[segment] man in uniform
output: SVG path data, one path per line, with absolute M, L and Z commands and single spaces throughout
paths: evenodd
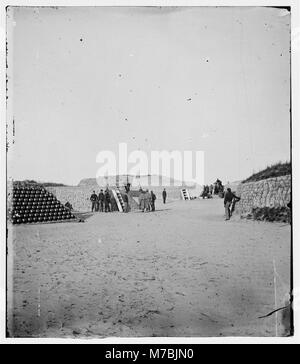
M 152 211 L 155 211 L 155 204 L 156 196 L 152 190 L 151 193 L 151 205 Z
M 231 210 L 230 210 L 233 200 L 238 201 L 241 199 L 235 195 L 231 190 L 230 188 L 227 188 L 227 190 L 224 197 L 224 204 L 226 217 L 225 221 L 230 220 L 231 214 Z
M 102 189 L 101 189 L 98 197 L 99 203 L 99 209 L 102 213 L 104 210 L 104 203 L 105 197 Z
M 111 211 L 110 208 L 110 204 L 111 200 L 109 190 L 107 189 L 105 193 L 105 212 L 109 212 Z
M 127 213 L 128 213 L 130 209 L 129 204 L 128 194 L 126 192 L 123 199 L 125 205 L 124 208 L 124 212 Z
M 144 196 L 145 201 L 144 204 L 144 211 L 145 209 L 148 213 L 151 209 L 151 196 L 148 190 L 149 189 L 147 189 Z
M 98 199 L 96 194 L 94 190 L 93 193 L 90 198 L 90 200 L 92 203 L 92 212 L 96 211 L 96 207 L 97 201 Z
M 166 189 L 164 189 L 162 193 L 163 201 L 164 205 L 166 203 L 166 199 L 167 195 Z

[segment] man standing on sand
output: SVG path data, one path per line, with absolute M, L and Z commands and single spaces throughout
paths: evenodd
M 151 207 L 152 211 L 155 211 L 155 204 L 156 196 L 152 190 L 151 193 Z
M 145 206 L 144 204 L 144 209 L 148 212 L 150 212 L 151 208 L 151 196 L 148 190 L 149 189 L 147 189 L 144 196 L 145 202 L 144 201 Z
M 102 189 L 101 189 L 98 197 L 99 203 L 99 209 L 102 213 L 104 210 L 104 201 L 105 197 Z
M 128 195 L 126 192 L 123 199 L 125 205 L 124 208 L 124 212 L 127 213 L 129 212 L 129 202 Z
M 166 203 L 166 199 L 167 195 L 166 189 L 164 189 L 162 193 L 163 201 L 164 205 Z
M 92 211 L 93 213 L 96 209 L 97 199 L 98 199 L 96 193 L 95 195 L 95 191 L 94 190 L 92 196 L 91 194 L 90 200 L 92 203 Z
M 105 193 L 105 212 L 109 212 L 111 211 L 110 208 L 110 204 L 111 200 L 109 190 L 107 189 Z
M 227 188 L 227 190 L 224 197 L 224 204 L 226 217 L 225 221 L 230 220 L 231 215 L 231 211 L 230 208 L 233 201 L 233 200 L 238 201 L 241 199 L 238 197 L 232 192 L 230 188 Z
M 138 203 L 139 201 L 139 209 L 143 210 L 142 209 L 143 194 L 143 192 L 141 188 L 139 190 Z
M 98 212 L 99 212 L 99 199 L 97 194 L 96 206 L 95 211 Z

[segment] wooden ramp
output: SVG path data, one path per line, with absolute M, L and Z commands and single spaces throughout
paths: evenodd
M 115 200 L 117 204 L 118 209 L 120 212 L 124 212 L 125 210 L 125 204 L 122 196 L 119 190 L 117 189 L 112 189 L 112 192 Z
M 189 191 L 186 189 L 181 189 L 181 195 L 183 200 L 188 200 L 192 199 L 190 197 Z

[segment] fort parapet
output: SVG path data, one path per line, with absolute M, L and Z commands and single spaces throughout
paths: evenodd
M 254 182 L 239 183 L 235 193 L 242 199 L 236 204 L 236 211 L 241 217 L 254 218 L 261 215 L 261 220 L 276 221 L 285 221 L 285 217 L 289 210 L 287 205 L 291 200 L 291 175 L 284 175 L 284 176 L 269 178 Z M 269 220 L 267 215 L 272 213 L 274 216 Z M 277 215 L 282 215 L 281 218 Z

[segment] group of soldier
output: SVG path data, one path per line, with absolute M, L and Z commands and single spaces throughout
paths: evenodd
M 213 190 L 215 195 L 220 195 L 218 196 L 224 197 L 224 187 L 222 183 L 218 178 L 215 183 L 213 185 Z
M 139 191 L 139 208 L 142 212 L 146 212 L 155 211 L 155 206 L 156 196 L 153 191 L 149 191 L 147 188 L 144 192 L 141 187 Z M 166 203 L 167 193 L 165 188 L 162 193 L 162 197 L 164 205 Z
M 93 212 L 112 212 L 112 201 L 110 193 L 108 189 L 105 190 L 105 192 L 101 189 L 98 196 L 94 190 L 90 197 L 91 205 L 92 203 L 91 210 Z M 142 212 L 146 212 L 155 211 L 155 206 L 156 196 L 153 191 L 145 190 L 145 191 L 140 188 L 138 197 L 139 203 L 139 208 Z M 122 196 L 124 203 L 124 212 L 129 212 L 130 210 L 129 200 L 128 196 L 129 188 L 127 185 L 125 188 L 126 192 Z M 165 188 L 162 193 L 163 203 L 166 204 L 167 193 Z
M 219 179 L 217 179 L 215 183 L 210 185 L 211 186 L 207 185 L 203 186 L 203 190 L 200 196 L 201 197 L 204 199 L 204 198 L 208 198 L 208 199 L 213 197 L 213 195 L 218 195 L 223 198 L 224 196 L 224 187 Z
M 90 198 L 90 200 L 92 204 L 91 210 L 93 211 L 91 212 L 111 212 L 111 197 L 108 189 L 107 189 L 104 191 L 101 189 L 99 194 L 97 195 L 94 190 Z
M 104 192 L 101 188 L 99 195 L 98 196 L 94 190 L 91 196 L 90 200 L 92 204 L 91 208 L 92 212 L 112 212 L 111 200 L 111 196 L 108 187 Z M 147 188 L 144 192 L 140 187 L 138 199 L 139 201 L 139 208 L 142 212 L 146 212 L 155 211 L 155 206 L 156 196 L 153 191 L 149 191 Z M 228 187 L 224 197 L 224 206 L 225 208 L 226 220 L 229 220 L 233 212 L 235 207 L 235 203 L 241 199 L 233 193 Z M 130 209 L 128 196 L 129 188 L 123 196 L 124 206 L 124 212 L 129 212 Z M 213 190 L 209 186 L 205 187 L 202 194 L 203 198 L 211 194 L 212 196 Z M 167 193 L 165 188 L 162 193 L 163 203 L 166 204 Z M 221 181 L 217 180 L 218 186 L 218 191 L 220 194 L 221 185 L 223 188 Z
M 152 190 L 149 194 L 149 190 L 143 191 L 141 188 L 139 191 L 139 198 L 138 196 L 139 204 L 139 208 L 142 212 L 146 212 L 155 211 L 155 205 L 156 195 L 155 195 Z
M 204 187 L 203 185 L 203 190 L 200 196 L 201 197 L 204 199 L 205 198 L 212 198 L 213 192 L 213 185 L 207 186 L 209 185 L 205 185 Z
M 213 184 L 215 185 L 205 186 L 202 193 L 199 197 L 206 198 L 211 198 L 213 194 L 217 194 L 224 199 L 224 204 L 226 218 L 224 219 L 229 221 L 231 217 L 235 208 L 236 203 L 241 199 L 232 192 L 229 187 L 224 194 L 224 187 L 219 179 Z M 94 190 L 90 198 L 92 205 L 92 212 L 96 211 L 103 212 L 112 212 L 111 201 L 111 196 L 108 187 L 104 192 L 101 188 L 99 195 L 97 195 Z M 140 188 L 138 197 L 139 203 L 139 208 L 142 212 L 146 212 L 155 211 L 155 206 L 156 196 L 153 191 L 149 191 L 148 189 L 144 191 Z M 129 212 L 130 210 L 128 195 L 131 186 L 126 185 L 125 188 L 126 192 L 123 196 L 124 206 L 124 212 Z M 162 193 L 162 197 L 164 205 L 166 203 L 167 193 L 165 188 Z M 72 209 L 72 205 L 67 202 L 66 205 L 67 208 Z M 291 201 L 287 207 L 291 208 Z

